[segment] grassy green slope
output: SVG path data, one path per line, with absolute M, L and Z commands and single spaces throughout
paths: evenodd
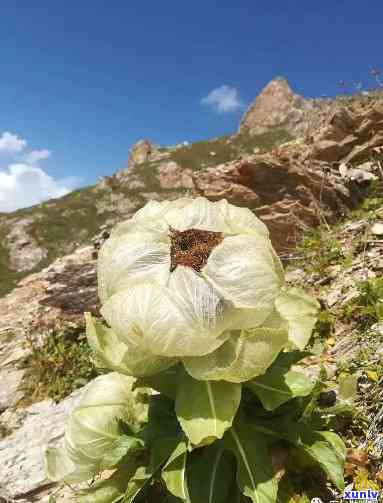
M 2 225 L 0 222 L 0 295 L 7 293 L 24 275 L 40 270 L 62 254 L 72 251 L 77 245 L 88 242 L 91 236 L 95 234 L 99 226 L 106 220 L 107 213 L 98 216 L 96 206 L 96 193 L 91 187 L 74 191 L 64 197 L 46 202 L 29 208 L 19 210 L 10 214 L 6 217 L 2 216 Z M 33 270 L 26 273 L 12 271 L 9 266 L 9 254 L 5 242 L 5 236 L 10 227 L 9 220 L 30 218 L 34 220 L 26 230 L 42 246 L 48 251 L 47 257 Z

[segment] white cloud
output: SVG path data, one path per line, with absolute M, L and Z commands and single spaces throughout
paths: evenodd
M 35 164 L 42 160 L 44 160 L 50 157 L 51 156 L 51 152 L 50 151 L 46 149 L 41 149 L 43 150 L 34 150 L 26 154 L 24 157 L 25 162 L 29 163 L 34 165 Z
M 6 212 L 13 211 L 17 209 L 34 205 L 48 199 L 60 197 L 71 191 L 80 181 L 78 178 L 70 177 L 60 180 L 56 179 L 51 176 L 39 166 L 40 161 L 48 159 L 52 154 L 48 149 L 37 150 L 33 150 L 29 152 L 24 152 L 27 142 L 16 135 L 6 132 L 0 136 L 0 152 L 6 152 L 8 157 L 13 158 L 3 166 L 0 165 L 0 212 Z
M 233 87 L 227 85 L 223 85 L 214 89 L 206 96 L 201 100 L 201 104 L 204 105 L 211 106 L 215 110 L 220 113 L 226 113 L 235 112 L 245 107 L 239 98 L 239 93 L 237 89 Z
M 0 137 L 0 152 L 5 153 L 17 153 L 22 151 L 27 145 L 27 141 L 21 138 L 16 135 L 6 131 Z
M 5 172 L 0 172 L 0 211 L 4 212 L 13 211 L 20 208 L 34 205 L 51 198 L 60 197 L 69 192 L 72 188 L 64 185 L 50 176 L 38 167 L 20 163 L 10 165 Z

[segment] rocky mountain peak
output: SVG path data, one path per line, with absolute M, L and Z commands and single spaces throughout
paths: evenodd
M 150 156 L 153 152 L 157 150 L 157 147 L 153 143 L 146 139 L 142 139 L 133 145 L 134 146 L 130 149 L 129 158 L 129 162 L 128 160 L 129 165 L 138 164 L 145 162 Z
M 171 148 L 161 149 L 158 145 L 147 139 L 142 139 L 137 142 L 130 148 L 127 166 L 121 170 L 117 171 L 115 174 L 116 178 L 120 180 L 125 178 L 129 173 L 130 169 L 148 162 L 159 161 L 163 160 L 169 156 L 168 150 Z
M 313 108 L 312 100 L 306 99 L 292 91 L 288 82 L 284 77 L 277 77 L 268 83 L 247 110 L 242 119 L 240 125 L 240 132 L 247 132 L 251 134 L 262 134 L 273 128 L 283 128 L 288 132 L 295 135 L 305 132 L 307 120 L 309 113 Z

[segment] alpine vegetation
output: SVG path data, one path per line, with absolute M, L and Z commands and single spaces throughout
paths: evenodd
M 231 503 L 250 500 L 256 503 L 272 503 L 278 499 L 278 487 L 289 474 L 289 464 L 299 470 L 316 465 L 339 491 L 343 490 L 344 443 L 335 433 L 318 428 L 318 419 L 311 414 L 315 382 L 305 374 L 299 364 L 309 353 L 304 350 L 310 339 L 319 307 L 317 301 L 299 289 L 286 287 L 283 268 L 271 244 L 267 228 L 249 209 L 236 207 L 223 200 L 213 203 L 204 198 L 171 201 L 149 202 L 130 219 L 116 226 L 101 250 L 98 263 L 99 294 L 105 323 L 86 313 L 87 335 L 96 365 L 111 372 L 94 381 L 69 419 L 63 446 L 48 449 L 44 458 L 49 479 L 69 482 L 94 481 L 77 495 L 80 503 L 147 502 Z M 147 413 L 143 418 L 132 417 L 132 399 L 139 388 L 151 389 Z M 275 449 L 284 451 L 283 470 L 275 460 Z M 107 469 L 109 478 L 97 476 Z

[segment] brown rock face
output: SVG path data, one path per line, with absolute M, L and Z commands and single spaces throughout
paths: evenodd
M 10 261 L 10 268 L 15 271 L 28 271 L 32 269 L 42 261 L 46 257 L 47 252 L 44 248 L 40 247 L 30 232 L 34 220 L 26 218 L 19 220 L 16 219 L 10 223 L 10 230 L 6 238 L 6 244 L 8 249 Z
M 158 169 L 158 175 L 159 181 L 161 188 L 165 189 L 180 188 L 190 189 L 194 187 L 192 175 L 192 171 L 189 169 L 182 169 L 177 163 L 173 161 L 169 161 L 161 164 Z
M 338 161 L 344 157 L 351 150 L 352 146 L 356 143 L 357 139 L 353 136 L 350 135 L 340 142 L 337 142 L 333 140 L 328 140 L 322 139 L 315 143 L 314 148 L 314 154 L 316 159 L 318 159 L 329 162 L 334 162 Z
M 269 229 L 274 247 L 278 252 L 283 254 L 293 251 L 300 235 L 304 229 L 313 227 L 324 221 L 331 222 L 345 210 L 347 206 L 353 204 L 353 193 L 332 173 L 327 171 L 327 165 L 318 161 L 303 162 L 287 155 L 281 159 L 274 155 L 249 155 L 245 161 L 236 161 L 207 169 L 195 179 L 196 186 L 200 194 L 211 200 L 225 198 L 231 203 L 241 206 L 252 208 L 257 216 L 265 222 Z
M 337 162 L 342 161 L 346 163 L 356 163 L 368 160 L 372 148 L 383 145 L 383 108 L 380 106 L 375 106 L 357 114 L 354 114 L 344 108 L 337 109 L 329 118 L 326 124 L 317 130 L 313 136 L 312 156 L 316 159 L 328 162 Z
M 240 206 L 256 206 L 259 202 L 259 196 L 250 188 L 245 184 L 249 181 L 249 177 L 245 172 L 246 169 L 244 163 L 229 163 L 231 164 L 221 165 L 207 169 L 195 178 L 195 184 L 197 192 L 203 195 L 213 202 L 225 198 L 233 204 Z
M 292 92 L 286 79 L 278 77 L 270 82 L 261 92 L 242 118 L 240 126 L 240 132 L 248 132 L 251 134 L 260 134 L 274 128 L 282 128 L 294 135 L 298 135 L 307 131 L 307 120 L 308 116 L 313 109 L 312 101 L 304 98 Z

